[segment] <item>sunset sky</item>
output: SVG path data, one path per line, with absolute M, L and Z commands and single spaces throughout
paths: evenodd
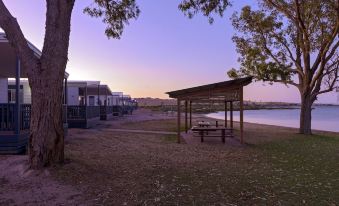
M 127 26 L 121 40 L 108 39 L 104 34 L 105 25 L 99 19 L 95 19 L 83 14 L 82 9 L 91 4 L 92 0 L 77 0 L 73 13 L 69 53 L 69 62 L 66 69 L 70 74 L 70 79 L 79 80 L 101 80 L 102 84 L 107 84 L 115 91 L 123 91 L 130 94 L 134 97 L 150 97 L 169 98 L 164 92 L 205 84 L 228 80 L 226 73 L 232 67 L 237 68 L 239 64 L 237 61 L 238 55 L 235 50 L 235 46 L 231 39 L 235 32 L 229 19 L 234 11 L 239 11 L 244 5 L 253 4 L 254 0 L 234 1 L 233 6 L 227 10 L 224 18 L 217 18 L 214 24 L 210 25 L 205 17 L 198 16 L 193 19 L 188 19 L 178 9 L 179 0 L 137 0 L 141 10 L 140 17 Z M 36 46 L 41 49 L 43 43 L 45 15 L 45 0 L 4 0 L 13 15 L 17 18 L 26 37 Z M 293 87 L 289 88 L 283 85 L 271 85 L 258 82 L 247 87 L 245 91 L 245 99 L 255 101 L 274 101 L 299 102 L 299 95 L 297 89 Z M 319 101 L 323 103 L 334 103 L 338 100 L 334 93 L 321 96 Z

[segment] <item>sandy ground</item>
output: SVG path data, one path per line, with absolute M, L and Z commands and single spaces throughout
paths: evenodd
M 263 200 L 268 198 L 258 196 L 269 194 L 272 199 L 271 204 L 276 202 L 275 195 L 263 186 L 258 185 L 253 177 L 259 177 L 264 175 L 270 166 L 265 160 L 259 161 L 261 154 L 253 145 L 295 137 L 297 130 L 289 128 L 252 124 L 245 124 L 245 146 L 235 146 L 231 144 L 212 143 L 208 141 L 203 144 L 175 144 L 175 137 L 171 132 L 175 132 L 175 116 L 143 110 L 139 110 L 133 115 L 120 118 L 114 118 L 105 122 L 100 122 L 94 129 L 70 129 L 66 142 L 65 151 L 66 163 L 61 166 L 50 168 L 40 172 L 36 172 L 27 170 L 26 156 L 0 156 L 0 205 L 231 205 L 236 201 L 239 205 L 243 205 L 250 200 L 252 204 L 264 204 Z M 158 131 L 165 131 L 169 134 L 151 133 L 132 133 L 113 130 L 115 129 Z M 194 121 L 202 120 L 202 116 L 194 116 Z M 247 192 L 251 190 L 258 191 L 256 195 Z M 239 176 L 239 170 L 244 173 Z M 336 134 L 325 133 L 329 135 L 338 135 Z M 246 185 L 246 191 L 242 188 Z M 235 124 L 236 130 L 239 125 Z
M 55 172 L 55 168 L 39 172 L 35 172 L 27 169 L 27 156 L 19 155 L 17 156 L 0 156 L 0 205 L 92 205 L 92 202 L 84 197 L 82 188 L 75 187 L 69 184 L 63 184 L 50 174 Z M 66 149 L 70 145 L 77 145 L 78 138 L 87 137 L 88 133 L 92 137 L 98 133 L 98 129 L 101 130 L 106 127 L 113 128 L 119 128 L 119 125 L 124 123 L 146 121 L 161 119 L 170 119 L 171 117 L 164 115 L 155 114 L 147 110 L 142 110 L 137 112 L 137 114 L 132 116 L 125 116 L 121 118 L 112 118 L 107 122 L 100 122 L 97 127 L 89 130 L 74 129 L 69 131 L 70 135 L 66 141 Z M 67 167 L 67 159 L 66 163 L 65 167 Z
M 27 170 L 27 156 L 2 156 L 0 159 L 0 169 L 1 167 L 0 176 L 0 205 L 52 205 L 70 205 L 81 204 L 81 193 L 71 186 L 65 185 L 53 180 L 48 170 L 37 172 L 31 170 Z

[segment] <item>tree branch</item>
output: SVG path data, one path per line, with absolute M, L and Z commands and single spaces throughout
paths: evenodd
M 314 89 L 312 93 L 313 96 L 315 97 L 320 94 L 326 93 L 334 90 L 334 89 L 339 77 L 338 75 L 339 69 L 339 60 L 336 61 L 332 63 L 333 64 L 328 65 L 327 70 L 317 81 L 317 84 Z M 327 82 L 328 84 L 328 88 L 324 90 L 320 91 L 321 87 L 321 84 L 322 80 L 326 75 L 328 78 Z M 333 79 L 331 78 L 332 76 L 333 78 Z
M 291 20 L 294 22 L 296 22 L 296 17 L 294 16 L 293 15 L 291 12 L 286 9 L 287 8 L 289 7 L 285 5 L 280 5 L 275 2 L 272 0 L 266 0 L 266 1 L 269 5 L 274 7 L 279 10 L 283 13 Z
M 301 75 L 303 75 L 302 67 L 298 61 L 297 63 L 297 61 L 294 57 L 291 50 L 290 49 L 286 43 L 287 42 L 285 42 L 278 37 L 275 33 L 271 34 L 274 36 L 277 41 L 281 43 L 284 48 L 285 48 L 288 53 L 288 57 L 293 61 L 297 68 L 298 69 L 292 69 L 289 71 L 293 72 L 297 72 Z
M 322 57 L 320 61 L 321 64 L 320 68 L 317 73 L 312 80 L 311 85 L 311 89 L 315 84 L 315 83 L 320 76 L 324 74 L 323 73 L 325 68 L 326 63 L 330 60 L 337 50 L 337 49 L 339 46 L 339 41 L 337 42 L 336 43 L 332 49 L 330 53 L 327 57 L 323 55 L 326 55 L 326 53 L 322 55 Z
M 321 57 L 326 54 L 329 49 L 330 49 L 331 45 L 336 37 L 338 36 L 339 28 L 339 15 L 337 19 L 337 23 L 336 25 L 333 29 L 331 33 L 331 36 L 326 43 L 324 43 L 322 48 L 320 50 L 314 63 L 312 67 L 312 72 L 315 72 L 319 65 L 321 61 Z M 338 41 L 335 46 L 337 49 L 338 45 Z
M 263 79 L 263 81 L 267 81 L 279 83 L 288 84 L 295 86 L 296 86 L 298 89 L 300 85 L 292 81 L 279 80 L 277 79 L 278 80 Z

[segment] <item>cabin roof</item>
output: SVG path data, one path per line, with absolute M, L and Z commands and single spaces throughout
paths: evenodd
M 15 76 L 17 60 L 17 56 L 12 46 L 10 45 L 5 33 L 0 32 L 0 57 L 1 55 L 0 62 L 1 71 L 0 73 L 0 77 L 9 78 L 14 78 Z M 27 43 L 29 47 L 33 51 L 35 56 L 38 58 L 40 58 L 42 54 L 40 50 L 31 43 L 31 42 L 27 41 Z M 23 68 L 21 70 L 21 78 L 27 78 L 25 70 L 27 69 Z M 69 74 L 65 71 L 65 78 L 68 78 Z

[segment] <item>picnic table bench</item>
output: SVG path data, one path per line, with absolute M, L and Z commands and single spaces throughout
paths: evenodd
M 225 143 L 225 138 L 228 137 L 233 137 L 233 129 L 229 128 L 221 127 L 212 126 L 214 127 L 205 127 L 193 126 L 191 130 L 195 133 L 198 133 L 201 139 L 201 142 L 204 142 L 204 137 L 221 137 L 223 143 Z

